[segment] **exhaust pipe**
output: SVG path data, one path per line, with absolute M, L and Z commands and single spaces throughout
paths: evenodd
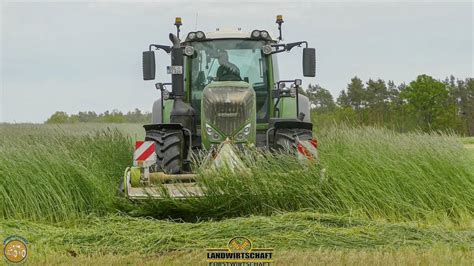
M 180 98 L 184 97 L 184 81 L 183 74 L 184 57 L 182 49 L 180 46 L 180 41 L 178 37 L 170 32 L 169 38 L 173 45 L 171 49 L 171 57 L 172 79 L 172 90 L 173 94 L 176 98 Z
M 170 115 L 170 122 L 182 124 L 183 127 L 188 129 L 194 134 L 196 131 L 196 127 L 195 110 L 189 104 L 184 102 L 183 99 L 185 94 L 184 91 L 184 70 L 183 72 L 184 58 L 183 51 L 180 45 L 180 41 L 178 37 L 170 32 L 169 38 L 173 45 L 171 49 L 171 55 L 172 89 L 173 94 L 175 99 L 174 100 L 173 108 Z

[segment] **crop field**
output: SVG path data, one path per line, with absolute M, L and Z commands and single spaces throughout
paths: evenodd
M 11 235 L 19 235 L 30 241 L 28 264 L 126 264 L 206 264 L 206 248 L 224 247 L 229 239 L 236 236 L 247 236 L 256 247 L 274 248 L 275 261 L 278 265 L 291 264 L 321 265 L 348 264 L 471 265 L 474 258 L 474 152 L 472 139 L 443 134 L 410 133 L 402 134 L 383 129 L 336 126 L 318 133 L 319 149 L 319 163 L 303 165 L 292 157 L 251 152 L 244 160 L 252 174 L 245 176 L 224 172 L 207 173 L 200 178 L 207 189 L 204 197 L 197 199 L 133 202 L 117 197 L 116 189 L 125 168 L 131 164 L 134 140 L 144 138 L 139 125 L 108 125 L 91 123 L 66 125 L 0 125 L 0 237 L 4 239 Z

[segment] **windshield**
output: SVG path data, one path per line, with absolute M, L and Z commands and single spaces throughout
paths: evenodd
M 267 119 L 268 101 L 268 95 L 266 75 L 267 69 L 264 57 L 261 50 L 263 45 L 261 41 L 230 39 L 232 40 L 217 40 L 193 43 L 195 52 L 191 59 L 191 99 L 193 107 L 197 110 L 199 116 L 201 102 L 202 92 L 205 86 L 212 82 L 219 81 L 244 81 L 250 84 L 256 92 L 257 102 L 257 120 L 262 122 Z

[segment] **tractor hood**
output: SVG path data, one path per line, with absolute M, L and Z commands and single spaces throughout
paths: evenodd
M 206 136 L 210 143 L 220 143 L 228 138 L 234 142 L 254 142 L 256 126 L 255 110 L 256 101 L 255 92 L 249 83 L 242 81 L 214 81 L 204 88 L 202 99 L 202 109 L 201 120 L 202 136 Z

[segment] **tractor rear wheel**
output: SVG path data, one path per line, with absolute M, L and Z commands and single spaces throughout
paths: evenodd
M 312 139 L 312 131 L 305 129 L 277 129 L 275 133 L 274 144 L 274 148 L 279 151 L 292 153 L 296 153 L 297 149 L 297 140 L 304 141 L 308 141 Z
M 145 141 L 155 141 L 155 152 L 157 156 L 157 162 L 158 170 L 164 172 L 168 174 L 177 174 L 181 173 L 183 169 L 184 153 L 184 148 L 185 144 L 184 137 L 182 130 L 177 130 L 164 129 L 160 130 L 150 130 L 146 132 Z

